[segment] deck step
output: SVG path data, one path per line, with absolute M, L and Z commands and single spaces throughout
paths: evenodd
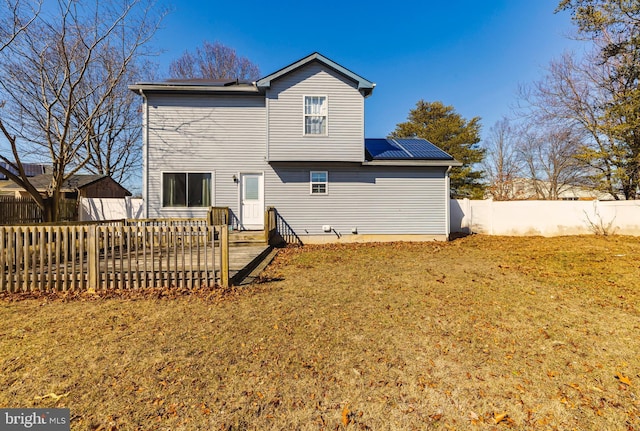
M 229 233 L 229 242 L 235 245 L 248 244 L 265 244 L 265 236 L 264 231 L 260 230 L 261 231 L 234 231 Z

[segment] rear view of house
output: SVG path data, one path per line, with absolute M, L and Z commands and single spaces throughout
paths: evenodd
M 417 139 L 364 139 L 364 104 L 376 85 L 318 53 L 314 53 L 252 83 L 229 80 L 204 81 L 200 80 L 138 83 L 129 87 L 144 98 L 144 147 L 143 198 L 147 217 L 203 217 L 211 206 L 229 208 L 234 226 L 239 229 L 263 229 L 265 208 L 274 207 L 282 221 L 305 243 L 336 241 L 447 239 L 449 234 L 449 190 L 448 169 L 461 164 L 426 140 Z

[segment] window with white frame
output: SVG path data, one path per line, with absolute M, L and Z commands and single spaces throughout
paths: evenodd
M 328 194 L 328 171 L 310 171 L 310 188 L 311 194 Z
M 170 173 L 163 173 L 162 179 L 163 183 L 162 190 L 162 197 L 163 207 L 207 207 L 211 206 L 211 173 L 198 173 L 172 172 Z
M 304 96 L 304 135 L 327 135 L 327 96 Z

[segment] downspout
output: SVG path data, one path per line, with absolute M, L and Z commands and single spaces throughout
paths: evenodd
M 445 209 L 446 217 L 445 215 L 446 223 L 446 238 L 448 242 L 450 239 L 450 207 L 451 203 L 450 194 L 450 180 L 449 173 L 452 168 L 451 164 L 447 169 L 445 173 Z
M 143 218 L 148 218 L 149 210 L 148 187 L 148 167 L 149 163 L 148 156 L 148 138 L 149 134 L 148 125 L 148 117 L 149 111 L 147 98 L 142 89 L 139 89 L 139 93 L 142 97 L 144 106 L 143 115 L 143 132 L 142 136 L 143 154 L 142 190 L 144 214 L 143 213 Z

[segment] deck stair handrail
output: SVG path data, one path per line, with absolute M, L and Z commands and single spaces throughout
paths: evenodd
M 302 245 L 302 241 L 291 227 L 279 213 L 275 207 L 268 207 L 265 213 L 265 241 L 270 245 L 278 245 L 284 243 Z

